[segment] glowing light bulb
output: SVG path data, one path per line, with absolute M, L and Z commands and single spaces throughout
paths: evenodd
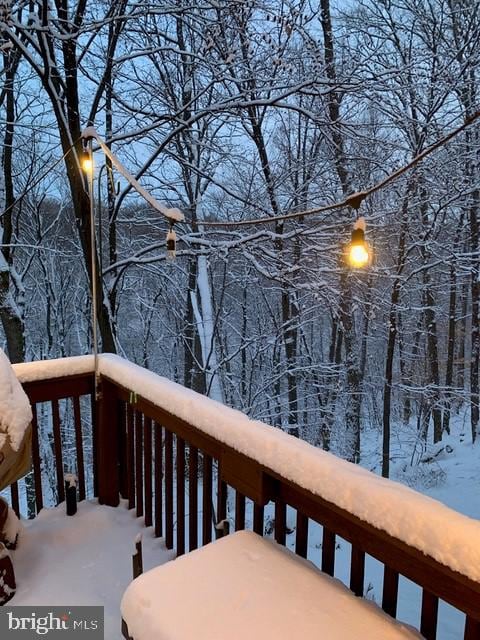
M 348 256 L 349 261 L 350 265 L 356 268 L 360 268 L 365 266 L 369 263 L 370 255 L 365 245 L 366 244 L 352 244 L 349 249 Z
M 89 174 L 92 172 L 93 166 L 91 159 L 87 158 L 83 160 L 82 165 L 83 171 L 88 174 Z
M 85 173 L 89 175 L 93 172 L 93 161 L 88 151 L 83 151 L 81 157 L 81 165 L 82 169 Z
M 365 222 L 363 218 L 358 219 L 352 231 L 352 235 L 350 244 L 346 248 L 345 260 L 352 268 L 363 268 L 369 265 L 371 260 L 371 251 L 369 246 L 365 239 Z

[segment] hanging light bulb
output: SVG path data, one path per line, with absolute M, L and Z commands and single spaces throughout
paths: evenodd
M 82 170 L 83 170 L 85 174 L 89 175 L 92 173 L 93 169 L 93 161 L 90 154 L 88 150 L 83 150 L 81 154 L 81 158 L 80 159 Z
M 349 265 L 354 268 L 363 268 L 369 265 L 372 257 L 370 247 L 365 238 L 365 231 L 366 225 L 364 217 L 360 217 L 355 223 L 352 232 L 351 241 L 347 247 L 346 258 Z
M 167 255 L 167 260 L 174 260 L 176 255 L 176 234 L 173 228 L 173 223 L 171 223 L 169 230 L 166 237 Z

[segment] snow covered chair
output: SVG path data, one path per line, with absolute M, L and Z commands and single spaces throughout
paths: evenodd
M 12 561 L 11 560 L 9 552 L 5 546 L 0 543 L 0 606 L 6 604 L 15 595 L 16 589 L 16 584 Z
M 32 413 L 29 401 L 14 373 L 10 363 L 2 349 L 0 349 L 0 491 L 25 475 L 31 468 L 31 427 Z
M 29 401 L 14 373 L 10 363 L 4 352 L 0 348 L 0 490 L 4 489 L 23 476 L 29 471 L 31 464 L 31 427 L 32 413 Z M 0 605 L 3 605 L 12 598 L 16 590 L 15 575 L 9 549 L 14 549 L 17 543 L 19 528 L 19 522 L 17 516 L 4 500 L 0 497 Z
M 15 549 L 17 544 L 20 527 L 19 519 L 13 510 L 3 498 L 0 498 L 0 544 L 2 544 L 8 549 Z
M 239 531 L 141 575 L 130 584 L 125 593 L 121 604 L 123 636 L 130 640 L 242 640 L 246 638 L 261 638 L 265 640 L 290 640 L 295 637 L 304 640 L 365 640 L 419 640 L 421 636 L 416 631 L 389 617 L 377 605 L 356 596 L 337 580 L 322 573 L 312 564 L 272 541 L 248 531 Z
M 8 549 L 15 549 L 17 542 L 20 525 L 18 518 L 14 512 L 2 498 L 0 498 L 0 605 L 3 605 L 12 598 L 16 591 L 16 584 L 14 571 L 12 562 Z

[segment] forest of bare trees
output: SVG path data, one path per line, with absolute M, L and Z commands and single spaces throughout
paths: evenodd
M 87 353 L 92 350 L 89 196 L 79 162 L 82 128 L 93 125 L 117 157 L 155 198 L 185 213 L 186 222 L 177 225 L 177 260 L 169 263 L 165 250 L 166 222 L 145 204 L 97 150 L 95 187 L 99 276 L 98 296 L 101 349 L 117 352 L 165 376 L 354 461 L 361 460 L 363 431 L 375 429 L 383 439 L 382 474 L 389 476 L 392 438 L 399 429 L 409 433 L 418 452 L 427 441 L 439 443 L 456 418 L 466 425 L 465 437 L 474 441 L 479 432 L 480 298 L 480 129 L 475 123 L 410 171 L 363 201 L 358 213 L 367 219 L 367 238 L 374 251 L 373 265 L 361 272 L 346 267 L 341 257 L 357 213 L 349 208 L 268 223 L 217 227 L 207 223 L 273 217 L 334 203 L 377 183 L 468 119 L 479 107 L 480 5 L 470 0 L 319 0 L 170 0 L 4 0 L 0 2 L 2 186 L 0 208 L 0 341 L 13 362 Z

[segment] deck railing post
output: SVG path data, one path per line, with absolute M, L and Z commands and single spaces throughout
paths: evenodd
M 74 516 L 77 512 L 77 477 L 73 474 L 65 474 L 64 483 L 65 481 L 65 492 L 66 512 L 67 516 Z
M 97 439 L 98 449 L 97 453 L 98 497 L 100 504 L 111 506 L 118 506 L 119 502 L 120 482 L 119 457 L 119 407 L 114 384 L 106 380 L 102 380 L 101 387 L 101 395 L 97 402 L 97 414 L 98 418 L 97 433 Z

